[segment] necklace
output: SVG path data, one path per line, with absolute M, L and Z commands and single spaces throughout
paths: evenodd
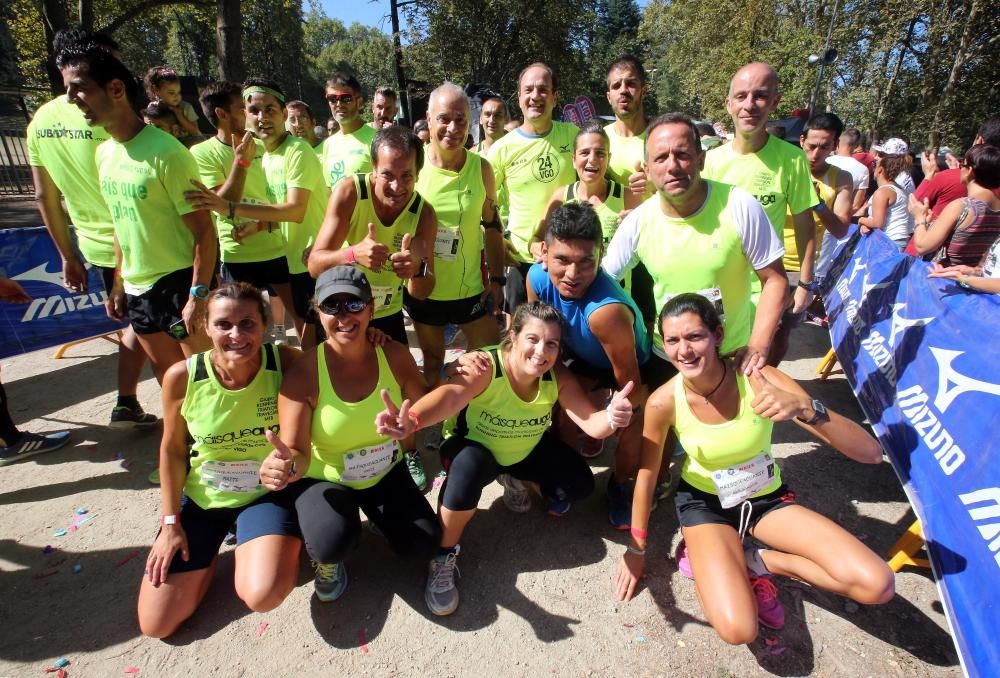
M 690 388 L 686 381 L 682 381 L 686 390 L 703 398 L 704 403 L 707 404 L 712 395 L 717 392 L 724 382 L 727 375 L 727 366 L 725 362 L 723 362 L 723 374 L 718 384 L 708 393 L 703 395 Z

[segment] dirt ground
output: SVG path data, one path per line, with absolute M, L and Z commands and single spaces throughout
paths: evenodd
M 69 676 L 279 676 L 346 675 L 525 676 L 750 676 L 938 676 L 962 674 L 930 571 L 906 570 L 898 575 L 896 599 L 882 607 L 864 607 L 783 578 L 778 582 L 788 621 L 783 632 L 765 631 L 752 646 L 728 646 L 706 625 L 691 582 L 678 574 L 673 554 L 680 537 L 672 505 L 653 514 L 648 572 L 643 589 L 629 605 L 614 601 L 610 580 L 624 549 L 625 537 L 607 525 L 604 490 L 610 458 L 593 460 L 598 491 L 560 520 L 540 511 L 519 515 L 506 511 L 498 484 L 488 488 L 461 547 L 461 608 L 451 618 L 433 618 L 422 601 L 426 563 L 397 560 L 381 538 L 365 531 L 360 547 L 347 561 L 351 585 L 341 600 L 323 605 L 313 596 L 311 573 L 304 558 L 299 585 L 279 609 L 266 614 L 250 613 L 234 595 L 232 549 L 224 546 L 213 586 L 198 613 L 166 642 L 140 637 L 134 604 L 145 557 L 157 529 L 159 491 L 145 481 L 157 453 L 159 430 L 125 434 L 105 428 L 114 399 L 116 361 L 110 344 L 99 340 L 74 348 L 64 360 L 53 361 L 49 350 L 2 361 L 3 377 L 16 421 L 28 430 L 74 429 L 74 443 L 61 450 L 0 469 L 0 591 L 0 676 L 39 676 L 59 658 L 67 657 Z M 774 451 L 800 502 L 836 520 L 882 554 L 914 519 L 890 465 L 858 465 L 807 438 L 798 426 L 777 424 Z M 812 371 L 830 343 L 825 330 L 806 325 L 794 334 L 795 345 L 785 368 L 817 398 L 860 421 L 861 414 L 843 377 L 818 382 Z M 140 385 L 139 398 L 150 412 L 161 413 L 156 383 L 149 375 Z M 79 519 L 78 507 L 91 519 L 61 537 L 54 534 Z M 424 454 L 430 476 L 439 469 L 435 457 Z

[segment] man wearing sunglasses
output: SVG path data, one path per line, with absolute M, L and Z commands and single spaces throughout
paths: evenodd
M 332 115 L 339 125 L 339 130 L 328 137 L 322 144 L 321 156 L 326 184 L 332 189 L 341 178 L 358 173 L 366 173 L 371 171 L 370 146 L 375 134 L 375 128 L 364 124 L 361 115 L 364 102 L 360 84 L 354 76 L 344 72 L 337 71 L 331 75 L 326 84 L 326 97 Z

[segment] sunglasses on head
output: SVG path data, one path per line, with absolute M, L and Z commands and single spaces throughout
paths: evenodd
M 327 95 L 326 99 L 329 103 L 334 104 L 338 103 L 349 104 L 353 102 L 355 96 L 350 94 L 343 94 L 339 95 L 335 94 Z
M 356 314 L 360 312 L 367 306 L 368 302 L 355 297 L 349 299 L 338 301 L 330 299 L 324 301 L 318 306 L 319 310 L 325 314 L 335 316 L 343 313 L 352 314 Z

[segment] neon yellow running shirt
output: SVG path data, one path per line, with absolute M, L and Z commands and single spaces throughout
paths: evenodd
M 607 182 L 607 193 L 603 202 L 596 206 L 586 200 L 579 198 L 577 194 L 579 182 L 569 185 L 566 189 L 565 203 L 581 203 L 590 204 L 595 210 L 601 224 L 603 235 L 603 243 L 605 250 L 618 227 L 618 216 L 625 209 L 624 198 L 624 186 L 618 182 L 610 179 Z
M 325 181 L 331 190 L 343 177 L 359 173 L 366 173 L 372 171 L 371 156 L 371 144 L 375 135 L 375 129 L 365 124 L 350 134 L 340 131 L 323 141 L 321 155 Z
M 303 260 L 304 251 L 312 245 L 324 219 L 329 194 L 329 190 L 324 181 L 322 167 L 316 154 L 307 141 L 288 133 L 282 143 L 274 150 L 265 152 L 262 163 L 267 181 L 269 203 L 282 204 L 287 201 L 287 190 L 292 187 L 309 191 L 309 198 L 305 215 L 301 222 L 280 222 L 286 245 L 286 257 L 290 274 L 307 273 L 307 267 Z
M 357 201 L 351 217 L 350 226 L 344 247 L 359 243 L 368 236 L 368 223 L 374 224 L 376 228 L 377 241 L 388 248 L 390 255 L 399 252 L 404 234 L 414 235 L 418 225 L 424 202 L 419 192 L 415 190 L 410 200 L 393 223 L 387 226 L 382 223 L 375 211 L 373 200 L 373 189 L 371 183 L 371 174 L 355 174 L 354 179 Z M 392 268 L 392 261 L 388 258 L 380 271 L 364 269 L 372 289 L 375 306 L 374 319 L 390 316 L 402 310 L 402 288 L 404 281 L 396 275 Z
M 87 262 L 104 267 L 115 267 L 113 240 L 114 227 L 110 213 L 101 194 L 95 158 L 96 148 L 110 137 L 103 127 L 89 125 L 79 108 L 61 95 L 38 108 L 27 130 L 28 159 L 31 166 L 44 167 L 56 186 L 63 195 L 70 220 L 74 227 L 80 251 Z
M 680 475 L 687 483 L 699 490 L 713 494 L 719 494 L 713 475 L 749 461 L 761 454 L 770 454 L 773 423 L 768 419 L 759 417 L 749 405 L 755 395 L 744 374 L 736 374 L 740 400 L 738 415 L 734 419 L 720 424 L 706 424 L 697 419 L 691 410 L 686 397 L 682 376 L 675 377 L 675 423 L 673 427 L 680 443 L 687 452 Z M 781 484 L 781 475 L 777 464 L 772 461 L 772 481 L 751 496 L 759 496 L 775 491 Z
M 812 179 L 813 185 L 818 196 L 828 209 L 832 211 L 837 194 L 836 183 L 840 170 L 831 164 L 820 180 Z M 790 214 L 786 213 L 786 219 L 784 227 L 783 236 L 785 251 L 783 262 L 787 271 L 800 271 L 800 260 L 795 239 L 794 223 Z M 818 215 L 814 211 L 813 218 L 816 228 L 816 257 L 820 255 L 821 245 L 825 231 L 824 226 Z
M 610 156 L 609 161 L 609 175 L 624 186 L 629 186 L 629 177 L 636 172 L 636 164 L 644 165 L 646 134 L 644 130 L 640 135 L 626 137 L 618 134 L 615 129 L 615 123 L 613 122 L 603 128 L 608 135 Z M 643 198 L 653 194 L 650 190 Z
M 510 208 L 506 226 L 521 261 L 527 263 L 534 261 L 527 247 L 542 218 L 549 199 L 556 190 L 573 182 L 577 178 L 572 160 L 577 127 L 569 123 L 554 121 L 550 130 L 543 135 L 530 135 L 518 128 L 496 141 L 491 147 L 487 156 L 494 171 L 497 184 L 506 186 Z
M 537 393 L 532 401 L 524 401 L 516 394 L 510 384 L 503 362 L 503 353 L 498 345 L 481 349 L 488 355 L 493 365 L 493 377 L 486 390 L 474 397 L 460 413 L 446 421 L 443 427 L 447 437 L 458 435 L 481 444 L 489 450 L 500 466 L 510 466 L 526 458 L 538 443 L 552 422 L 552 411 L 558 399 L 558 388 L 554 371 L 550 370 L 539 379 Z
M 280 230 L 264 231 L 250 235 L 239 244 L 231 235 L 236 224 L 249 220 L 238 218 L 232 221 L 226 216 L 212 212 L 220 245 L 220 255 L 223 262 L 242 263 L 268 261 L 285 255 L 284 238 Z M 222 142 L 215 136 L 191 147 L 191 152 L 197 162 L 202 182 L 210 189 L 224 184 L 232 170 L 235 154 L 232 147 Z M 255 204 L 268 204 L 267 183 L 261 160 L 265 150 L 262 144 L 258 139 L 256 156 L 247 170 L 243 193 L 239 202 Z
M 482 177 L 482 158 L 474 153 L 466 151 L 466 160 L 461 170 L 457 172 L 437 167 L 426 162 L 420 172 L 416 189 L 435 210 L 438 223 L 434 257 L 435 285 L 429 299 L 437 301 L 451 301 L 481 294 L 484 290 L 481 272 L 481 266 L 484 238 L 480 224 L 486 192 Z
M 277 398 L 282 379 L 279 350 L 267 343 L 261 347 L 261 366 L 251 382 L 241 389 L 230 390 L 221 384 L 210 361 L 211 351 L 194 355 L 188 359 L 188 375 L 187 388 L 181 411 L 194 442 L 189 460 L 190 466 L 183 492 L 204 509 L 243 507 L 268 492 L 259 482 L 259 465 L 274 449 L 265 436 L 266 431 L 279 432 Z
M 193 266 L 194 238 L 181 217 L 195 210 L 184 198 L 184 192 L 192 188 L 191 181 L 200 178 L 197 165 L 191 153 L 173 136 L 151 125 L 146 125 L 135 137 L 123 143 L 110 138 L 99 146 L 95 155 L 102 194 L 112 216 L 123 259 L 121 272 L 126 293 L 138 296 L 148 291 L 162 276 Z
M 396 440 L 375 433 L 374 418 L 385 408 L 380 393 L 385 388 L 394 402 L 399 403 L 402 399 L 400 387 L 391 370 L 382 348 L 375 347 L 378 369 L 378 380 L 374 389 L 362 400 L 351 403 L 345 402 L 335 393 L 329 374 L 324 343 L 316 347 L 318 388 L 317 405 L 312 417 L 311 430 L 312 457 L 306 476 L 358 489 L 364 489 L 375 485 L 403 458 Z

